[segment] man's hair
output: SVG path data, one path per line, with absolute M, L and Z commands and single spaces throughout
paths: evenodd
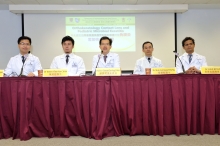
M 108 38 L 110 37 L 104 36 L 100 39 L 99 44 L 100 46 L 103 39 L 104 40 L 109 40 L 109 44 L 111 47 L 112 43 L 112 39 Z
M 31 44 L 31 38 L 26 36 L 22 36 L 18 38 L 17 42 L 18 44 L 23 40 L 29 40 L 30 46 Z
M 152 46 L 153 49 L 153 45 L 152 42 L 147 41 L 143 43 L 142 48 L 143 49 L 144 49 L 144 45 L 148 43 L 150 43 Z
M 61 42 L 62 45 L 65 41 L 71 41 L 74 47 L 74 39 L 73 38 L 69 36 L 65 36 L 65 38 L 64 36 Z
M 195 44 L 195 43 L 194 39 L 190 37 L 186 37 L 182 42 L 182 46 L 184 47 L 186 41 L 191 40 L 192 40 L 193 44 Z

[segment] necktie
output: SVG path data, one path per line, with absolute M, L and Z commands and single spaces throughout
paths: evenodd
M 151 60 L 149 57 L 148 60 L 149 64 Z
M 104 56 L 104 60 L 106 64 L 106 62 L 107 56 Z
M 24 56 L 22 56 L 22 61 L 24 65 L 25 60 Z
M 69 55 L 66 55 L 66 64 L 68 64 L 69 60 Z
M 191 63 L 192 59 L 192 54 L 189 54 L 189 63 Z

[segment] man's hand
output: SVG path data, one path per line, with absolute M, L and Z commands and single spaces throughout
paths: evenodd
M 197 68 L 193 66 L 194 67 L 190 67 L 186 72 L 186 74 L 197 74 L 201 73 L 201 71 L 197 69 Z
M 200 74 L 201 72 L 201 71 L 197 69 L 197 68 L 193 66 L 193 72 L 196 74 Z
M 35 76 L 32 72 L 27 75 L 29 77 L 34 77 Z

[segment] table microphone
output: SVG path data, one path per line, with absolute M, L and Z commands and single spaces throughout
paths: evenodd
M 175 57 L 176 55 L 179 60 L 182 66 L 183 73 L 185 74 L 185 69 L 182 62 L 179 57 L 179 53 L 178 53 L 175 51 L 173 51 L 175 55 Z
M 103 52 L 102 50 L 101 53 L 99 56 L 99 58 L 97 64 L 95 68 L 95 69 L 93 76 L 95 74 L 96 70 L 97 67 L 99 62 Z

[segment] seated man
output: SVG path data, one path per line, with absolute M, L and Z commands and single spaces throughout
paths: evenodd
M 74 48 L 74 42 L 73 38 L 69 36 L 65 36 L 62 40 L 61 42 L 64 53 L 63 55 L 57 56 L 54 58 L 50 67 L 52 69 L 68 69 L 68 75 L 70 76 L 74 76 L 85 75 L 85 67 L 84 62 L 82 58 L 72 53 L 72 49 Z
M 29 52 L 31 47 L 31 38 L 30 38 L 26 36 L 21 36 L 17 41 L 20 52 L 19 54 L 11 58 L 4 72 L 5 76 L 27 76 L 29 77 L 38 76 L 38 70 L 42 70 L 41 64 L 38 58 L 39 57 L 37 57 L 33 55 Z
M 142 46 L 142 50 L 145 54 L 145 56 L 137 60 L 136 63 L 133 74 L 146 74 L 145 72 L 145 68 L 154 68 L 163 67 L 161 60 L 158 59 L 152 56 L 153 50 L 154 50 L 153 45 L 152 43 L 147 41 L 148 42 L 144 42 Z
M 101 38 L 99 42 L 99 46 L 101 51 L 101 55 L 99 54 L 93 56 L 92 75 L 93 73 L 94 75 L 96 68 L 120 68 L 120 66 L 119 55 L 115 53 L 111 53 L 110 51 L 112 44 L 112 40 L 109 38 L 105 36 Z
M 195 43 L 194 39 L 190 37 L 186 37 L 182 42 L 183 49 L 185 50 L 185 53 L 179 57 L 181 61 L 180 63 L 179 59 L 176 59 L 176 63 L 177 73 L 183 73 L 185 69 L 185 72 L 187 74 L 196 74 L 201 73 L 200 68 L 200 67 L 205 66 L 207 66 L 206 58 L 205 57 L 194 52 L 195 44 Z M 184 70 L 183 71 L 182 65 L 183 63 Z M 182 61 L 182 64 L 181 63 Z

